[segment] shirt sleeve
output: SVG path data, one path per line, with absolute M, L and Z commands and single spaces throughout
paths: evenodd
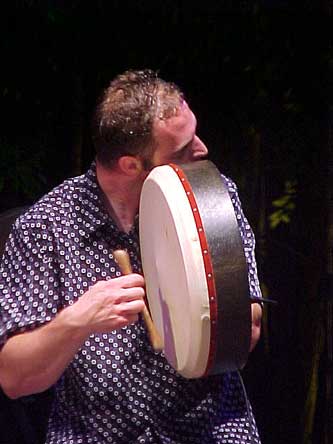
M 52 319 L 58 311 L 60 305 L 58 291 L 59 286 L 55 263 L 55 259 L 52 254 L 53 250 L 51 235 L 47 233 L 46 227 L 42 227 L 40 222 L 34 223 L 33 229 L 29 224 L 21 223 L 17 220 L 7 242 L 0 266 L 0 344 L 4 344 L 10 336 L 38 326 Z
M 226 182 L 231 200 L 234 207 L 240 233 L 242 239 L 245 256 L 248 268 L 248 280 L 249 284 L 250 298 L 255 300 L 262 297 L 258 276 L 255 254 L 255 237 L 252 229 L 247 219 L 244 214 L 238 193 L 236 184 L 228 177 L 222 176 Z

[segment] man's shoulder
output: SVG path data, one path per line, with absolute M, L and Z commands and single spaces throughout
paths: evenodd
M 44 226 L 57 223 L 71 217 L 72 214 L 75 210 L 80 193 L 84 187 L 85 175 L 70 178 L 65 180 L 43 196 L 18 217 L 15 224 L 16 228 L 22 228 L 24 229 L 28 227 L 37 228 L 41 226 L 41 223 Z
M 221 172 L 221 177 L 225 183 L 228 189 L 229 193 L 237 193 L 238 190 L 237 187 L 236 183 L 228 176 L 227 176 L 222 173 Z

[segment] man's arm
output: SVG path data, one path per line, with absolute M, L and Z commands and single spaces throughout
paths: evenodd
M 144 306 L 144 278 L 136 273 L 105 281 L 101 281 L 94 285 L 73 304 L 65 308 L 50 322 L 34 330 L 12 336 L 4 345 L 0 353 L 0 384 L 7 395 L 12 398 L 16 398 L 46 390 L 56 382 L 86 339 L 91 333 L 103 333 L 118 329 L 137 320 L 137 314 L 143 310 Z
M 257 268 L 255 256 L 255 239 L 253 231 L 243 211 L 236 184 L 229 178 L 225 176 L 223 176 L 228 188 L 229 193 L 234 209 L 236 216 L 240 234 L 242 239 L 244 251 L 248 269 L 249 295 L 250 298 L 261 299 L 261 291 L 257 273 Z M 253 350 L 259 339 L 261 330 L 262 307 L 259 303 L 251 302 L 251 318 L 252 320 L 251 331 L 250 353 Z

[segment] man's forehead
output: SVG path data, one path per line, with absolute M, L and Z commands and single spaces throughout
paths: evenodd
M 184 101 L 181 106 L 178 113 L 176 115 L 164 120 L 160 120 L 156 121 L 155 129 L 159 135 L 162 133 L 166 136 L 174 138 L 177 135 L 184 131 L 191 133 L 191 132 L 195 131 L 196 123 L 196 119 L 194 115 L 190 109 L 187 103 Z M 156 132 L 155 130 L 155 135 L 157 135 Z

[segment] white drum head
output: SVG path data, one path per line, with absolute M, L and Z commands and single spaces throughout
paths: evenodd
M 211 330 L 209 297 L 203 258 L 198 232 L 188 198 L 177 174 L 169 165 L 154 168 L 145 181 L 141 195 L 140 208 L 140 239 L 142 262 L 146 283 L 146 287 L 149 306 L 153 320 L 164 341 L 164 352 L 168 361 L 179 373 L 185 377 L 193 378 L 202 376 L 205 372 L 209 355 Z
M 248 357 L 251 333 L 251 314 L 247 267 L 243 245 L 235 212 L 225 180 L 212 162 L 205 160 L 177 166 L 173 164 L 155 167 L 144 181 L 140 202 L 140 241 L 143 271 L 145 276 L 148 301 L 153 320 L 164 341 L 164 353 L 171 365 L 184 377 L 193 378 L 239 369 L 245 365 Z

